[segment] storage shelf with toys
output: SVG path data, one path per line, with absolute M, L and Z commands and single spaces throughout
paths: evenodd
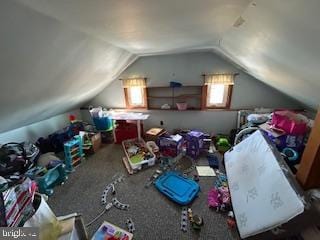
M 64 142 L 64 146 L 65 162 L 67 171 L 71 172 L 75 166 L 76 166 L 81 163 L 81 161 L 84 155 L 83 153 L 83 149 L 81 137 L 78 135 L 71 140 L 65 143 Z

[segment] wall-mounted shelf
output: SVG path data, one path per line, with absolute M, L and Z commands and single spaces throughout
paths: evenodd
M 178 111 L 176 103 L 187 103 L 187 110 L 197 111 L 201 110 L 202 102 L 202 86 L 183 86 L 175 88 L 172 88 L 168 86 L 150 87 L 147 88 L 147 93 L 148 109 L 153 110 L 161 110 Z M 161 106 L 165 104 L 169 104 L 171 108 L 169 109 L 162 109 Z

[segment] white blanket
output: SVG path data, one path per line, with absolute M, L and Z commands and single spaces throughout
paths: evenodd
M 238 144 L 232 150 L 225 153 L 225 164 L 234 212 L 241 238 L 245 238 L 269 230 L 282 224 L 288 221 L 304 211 L 304 206 L 302 202 L 290 185 L 288 181 L 280 167 L 278 162 L 270 147 L 260 131 L 257 131 L 249 137 Z

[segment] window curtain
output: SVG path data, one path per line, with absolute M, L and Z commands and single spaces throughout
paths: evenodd
M 204 76 L 205 80 L 205 85 L 216 84 L 233 85 L 234 85 L 234 79 L 235 75 L 233 74 L 209 74 Z
M 141 87 L 145 88 L 146 86 L 146 79 L 144 78 L 131 78 L 129 79 L 122 79 L 123 88 L 137 87 Z

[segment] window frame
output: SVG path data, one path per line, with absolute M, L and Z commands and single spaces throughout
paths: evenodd
M 143 94 L 143 105 L 132 105 L 130 102 L 130 94 L 129 89 L 130 87 L 126 88 L 124 88 L 124 92 L 125 98 L 126 108 L 129 109 L 146 109 L 148 108 L 147 97 L 147 92 L 146 87 L 140 87 L 143 89 L 141 90 Z
M 232 94 L 233 90 L 233 85 L 224 85 L 228 88 L 227 91 L 227 97 L 225 105 L 221 106 L 213 105 L 209 105 L 208 100 L 209 89 L 209 85 L 204 85 L 202 88 L 202 110 L 211 109 L 230 109 L 231 103 Z

